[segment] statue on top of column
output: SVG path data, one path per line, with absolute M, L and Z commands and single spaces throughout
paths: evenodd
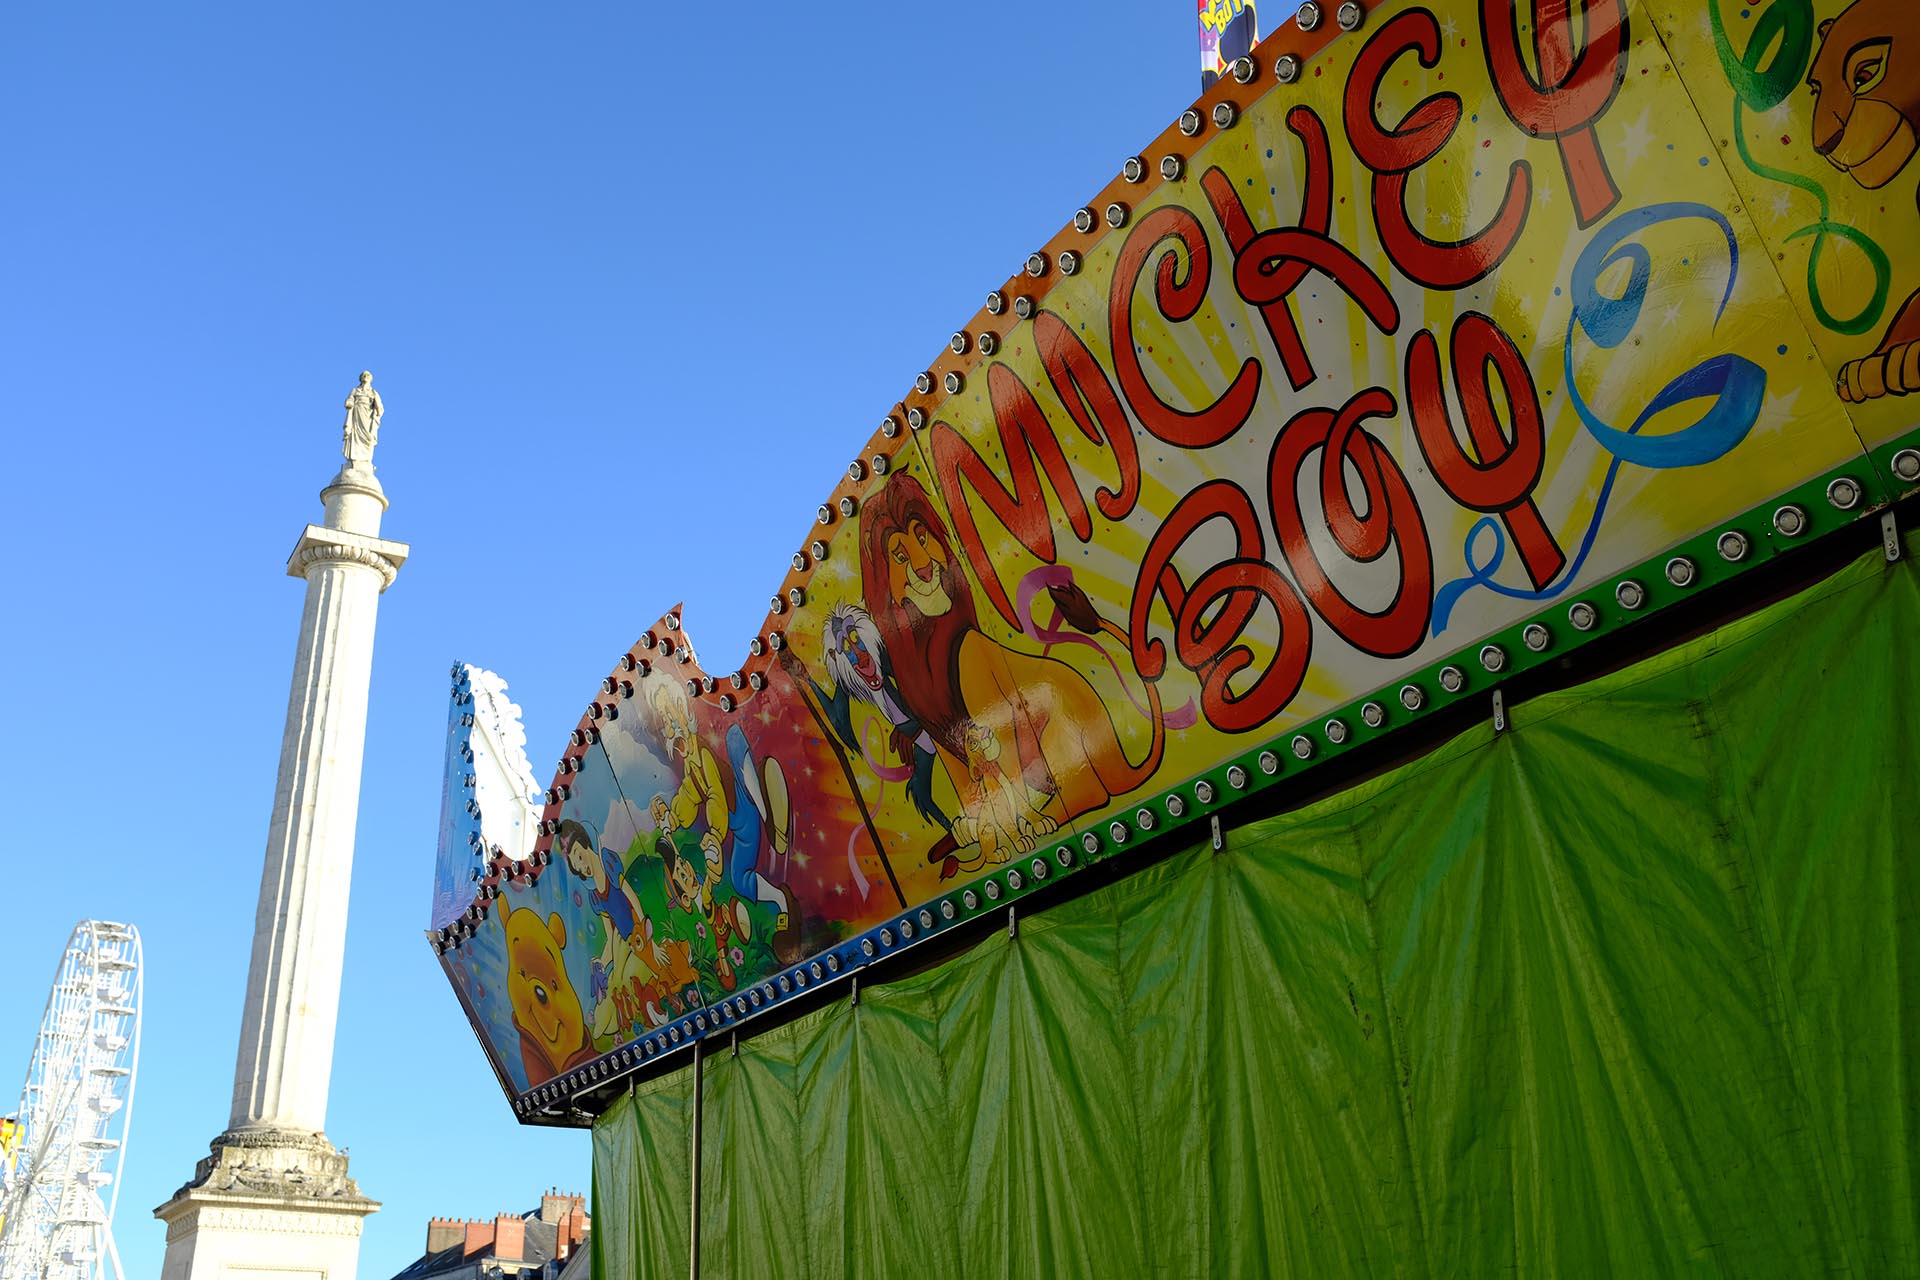
M 362 371 L 358 384 L 349 394 L 345 402 L 346 415 L 343 427 L 343 452 L 350 465 L 364 462 L 370 465 L 384 409 L 379 394 L 373 389 L 371 373 Z

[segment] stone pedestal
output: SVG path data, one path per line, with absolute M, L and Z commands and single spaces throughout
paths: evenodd
M 211 1145 L 211 1154 L 197 1163 L 192 1180 L 155 1213 L 167 1224 L 167 1247 L 160 1280 L 354 1280 L 363 1219 L 381 1206 L 361 1193 L 348 1172 L 348 1157 L 318 1134 L 254 1129 L 225 1133 Z
M 163 1280 L 201 1280 L 243 1275 L 248 1280 L 354 1280 L 362 1219 L 379 1208 L 348 1177 L 346 1155 L 325 1139 L 324 1129 L 340 987 L 377 605 L 408 555 L 408 546 L 378 537 L 387 501 L 369 462 L 345 465 L 323 492 L 324 524 L 306 526 L 286 569 L 307 584 L 263 871 L 228 1124 L 188 1183 L 154 1213 L 169 1225 Z

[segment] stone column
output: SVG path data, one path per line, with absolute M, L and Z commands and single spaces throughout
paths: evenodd
M 260 892 L 228 1125 L 185 1185 L 155 1213 L 169 1225 L 163 1280 L 210 1280 L 235 1268 L 264 1275 L 297 1274 L 310 1280 L 353 1280 L 362 1219 L 380 1206 L 362 1195 L 324 1130 L 344 947 L 378 596 L 392 583 L 410 548 L 378 537 L 386 499 L 368 460 L 351 458 L 322 493 L 324 523 L 306 527 L 288 563 L 288 573 L 307 583 Z

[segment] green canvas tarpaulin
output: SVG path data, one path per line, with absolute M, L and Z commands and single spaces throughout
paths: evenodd
M 1789 600 L 1608 678 L 1514 706 L 1509 733 L 1485 724 L 1415 762 L 1324 802 L 1231 831 L 1221 854 L 1204 844 L 997 934 L 934 970 L 878 987 L 711 1056 L 704 1069 L 701 1262 L 703 1277 L 1655 1274 L 1888 1276 L 1920 1273 L 1920 1213 L 1914 1169 L 1920 1047 L 1920 796 L 1920 583 L 1911 548 L 1897 566 L 1875 555 Z M 595 1126 L 593 1248 L 600 1277 L 687 1275 L 691 1072 L 682 1070 L 624 1096 Z

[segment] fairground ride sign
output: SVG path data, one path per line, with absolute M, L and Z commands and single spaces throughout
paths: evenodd
M 1918 484 L 1920 222 L 1915 207 L 1920 78 L 1894 70 L 1920 34 L 1911 0 L 1648 5 L 1447 3 L 1307 6 L 1254 49 L 1002 285 L 890 410 L 820 505 L 742 663 L 708 668 L 671 611 L 617 660 L 572 734 L 524 852 L 474 840 L 457 804 L 442 859 L 462 860 L 471 898 L 431 939 L 520 1116 L 550 1122 L 602 1082 L 784 1009 L 794 998 L 1194 822 L 1235 797 L 1282 786 L 1463 698 L 1484 703 L 1497 683 L 1866 515 Z

